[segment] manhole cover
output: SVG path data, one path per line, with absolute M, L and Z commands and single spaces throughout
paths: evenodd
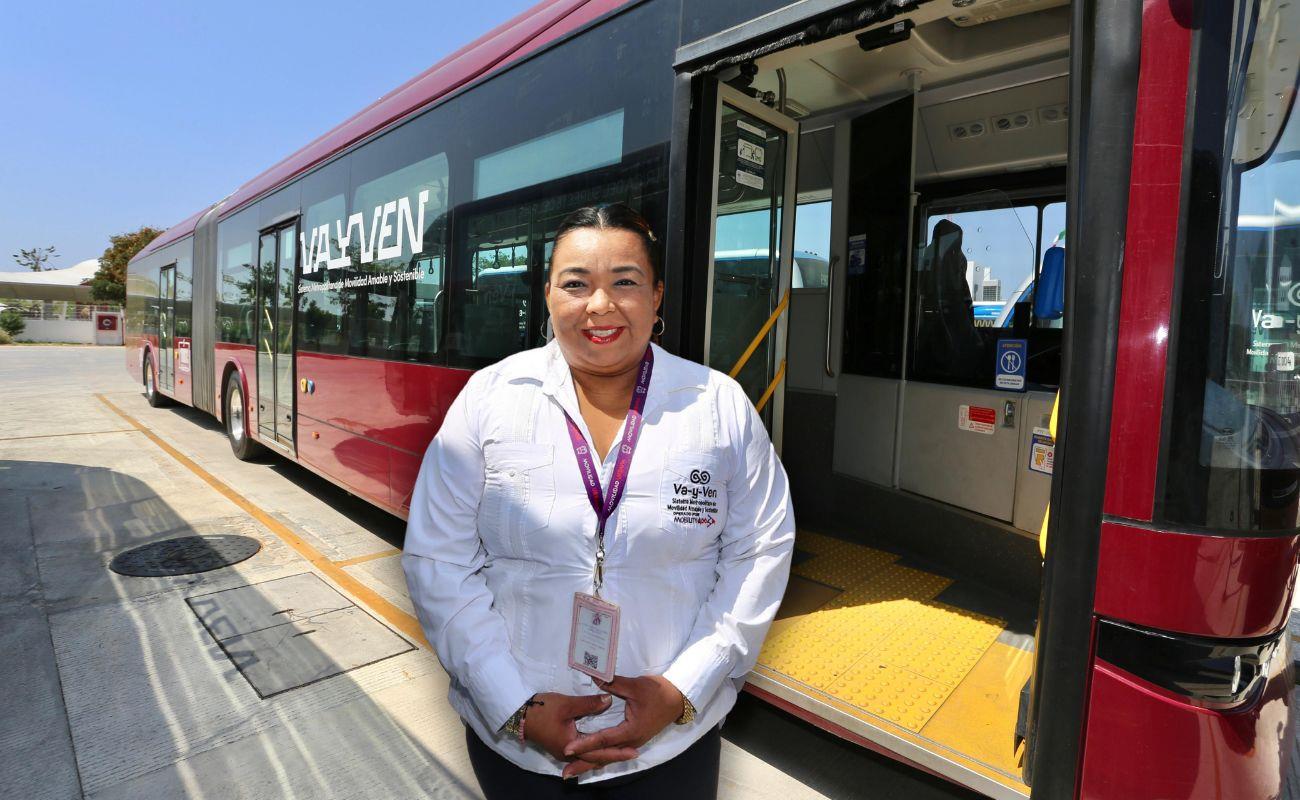
M 118 554 L 109 565 L 111 570 L 122 575 L 142 577 L 157 577 L 199 573 L 213 570 L 242 562 L 257 553 L 261 546 L 259 541 L 250 537 L 234 535 L 184 536 L 155 542 Z

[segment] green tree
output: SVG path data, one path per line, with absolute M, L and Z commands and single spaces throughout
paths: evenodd
M 12 254 L 12 257 L 19 266 L 24 267 L 36 272 L 52 270 L 54 266 L 46 266 L 47 263 L 58 257 L 56 250 L 52 245 L 48 247 L 37 247 L 29 249 L 20 249 L 18 253 Z
M 15 337 L 21 333 L 25 328 L 25 322 L 19 311 L 13 308 L 8 308 L 0 313 L 0 329 Z
M 128 262 L 148 244 L 164 232 L 146 225 L 135 231 L 111 236 L 109 246 L 100 257 L 100 264 L 91 284 L 91 298 L 98 302 L 125 303 L 125 286 Z

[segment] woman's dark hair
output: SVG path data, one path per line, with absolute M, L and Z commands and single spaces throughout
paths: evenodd
M 601 230 L 623 230 L 635 234 L 641 240 L 652 269 L 652 278 L 655 283 L 662 281 L 659 246 L 659 242 L 648 223 L 642 215 L 622 202 L 582 207 L 572 212 L 563 219 L 558 228 L 554 242 L 557 247 L 562 239 L 571 231 L 584 228 L 593 228 Z

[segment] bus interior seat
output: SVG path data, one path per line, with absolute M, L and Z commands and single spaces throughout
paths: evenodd
M 936 223 L 932 239 L 923 256 L 930 268 L 918 273 L 924 283 L 919 288 L 920 316 L 917 332 L 917 354 L 931 364 L 954 368 L 980 363 L 984 342 L 974 323 L 973 300 L 966 278 L 967 260 L 963 250 L 963 229 L 954 222 L 945 219 Z

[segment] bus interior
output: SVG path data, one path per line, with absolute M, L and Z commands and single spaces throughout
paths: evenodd
M 878 25 L 782 50 L 762 47 L 718 69 L 704 356 L 712 367 L 734 374 L 765 416 L 790 478 L 799 527 L 789 587 L 750 680 L 750 691 L 844 735 L 994 797 L 1026 796 L 1024 718 L 1032 669 L 1042 563 L 1037 542 L 1049 501 L 1054 441 L 1050 430 L 1061 370 L 1069 88 L 1070 9 L 1064 0 L 978 0 L 972 3 L 928 2 Z

